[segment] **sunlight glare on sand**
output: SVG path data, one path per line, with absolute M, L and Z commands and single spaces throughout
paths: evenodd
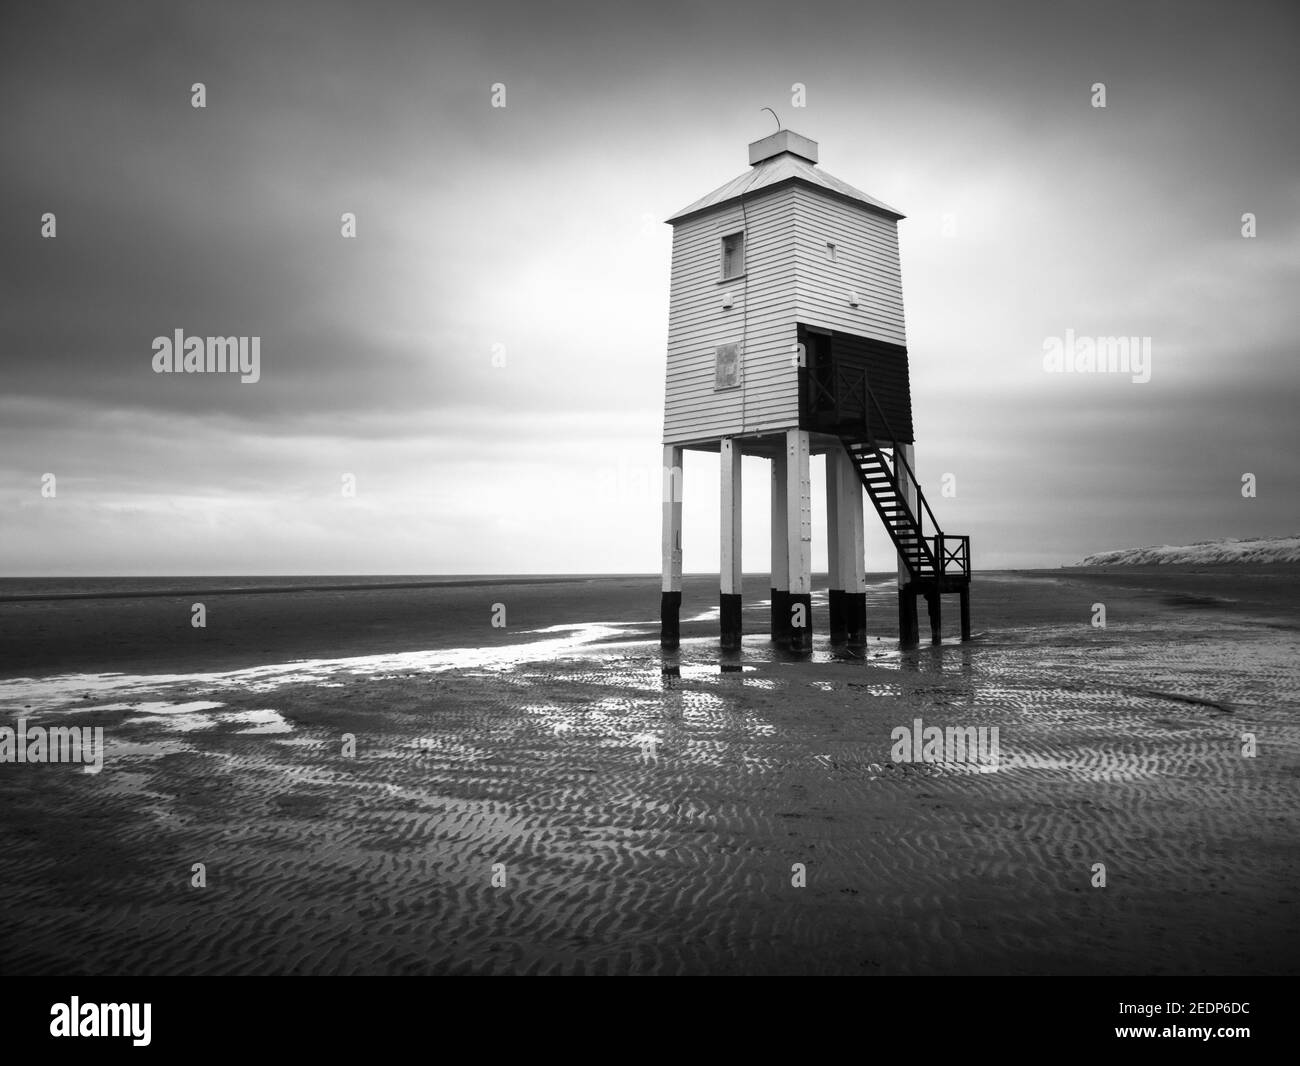
M 598 641 L 622 635 L 624 629 L 608 624 L 578 624 L 554 626 L 527 632 L 565 634 L 554 639 L 490 647 L 448 649 L 331 659 L 303 660 L 216 673 L 168 674 L 69 674 L 43 678 L 17 678 L 0 681 L 0 706 L 19 703 L 29 713 L 68 710 L 137 710 L 145 713 L 188 712 L 217 707 L 222 704 L 205 701 L 148 704 L 116 703 L 91 705 L 83 702 L 92 696 L 125 696 L 179 686 L 202 687 L 212 690 L 242 688 L 259 693 L 272 691 L 285 685 L 306 683 L 329 684 L 335 674 L 353 674 L 370 676 L 469 669 L 507 670 L 524 661 L 558 658 Z

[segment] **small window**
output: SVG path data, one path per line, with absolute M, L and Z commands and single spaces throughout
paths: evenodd
M 734 388 L 741 386 L 741 347 L 739 343 L 731 343 L 715 347 L 715 390 Z
M 740 232 L 723 236 L 722 241 L 722 276 L 723 280 L 739 277 L 745 273 L 745 263 L 744 232 Z
M 836 244 L 827 241 L 826 246 L 826 253 L 828 261 L 833 263 L 836 262 L 837 256 Z

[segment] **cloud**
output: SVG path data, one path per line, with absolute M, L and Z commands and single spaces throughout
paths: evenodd
M 1299 151 L 1292 130 L 1294 9 L 1260 5 L 1246 32 L 1214 5 L 1183 5 L 1175 29 L 1149 13 L 1103 4 L 1077 20 L 1033 5 L 812 5 L 660 5 L 637 12 L 596 4 L 499 7 L 156 4 L 113 11 L 54 3 L 17 11 L 0 46 L 8 134 L 0 149 L 0 282 L 8 294 L 0 328 L 0 488 L 8 572 L 172 570 L 652 570 L 658 566 L 657 491 L 670 240 L 664 217 L 744 169 L 746 143 L 770 131 L 765 105 L 821 143 L 825 168 L 906 212 L 899 231 L 922 475 L 957 472 L 960 494 L 939 507 L 945 524 L 976 537 L 976 559 L 1042 564 L 1129 542 L 1292 532 L 1294 428 Z M 179 328 L 193 334 L 262 337 L 262 381 L 152 373 L 152 338 Z M 1152 381 L 1044 374 L 1042 342 L 1064 333 L 1152 337 Z M 716 567 L 716 494 L 706 474 L 688 481 L 688 569 Z M 1244 513 L 1229 490 L 1241 469 L 1260 473 L 1261 496 Z M 746 563 L 762 564 L 763 508 L 752 504 Z M 60 473 L 57 508 L 36 491 L 43 471 Z M 337 484 L 350 470 L 363 490 L 345 506 Z M 1108 83 L 1107 109 L 1088 106 L 1093 81 Z M 808 109 L 788 106 L 793 81 L 807 85 Z M 508 84 L 508 107 L 488 106 L 494 81 Z M 1243 212 L 1258 215 L 1258 238 L 1239 237 Z M 58 215 L 57 239 L 40 238 L 43 212 Z M 189 106 L 194 81 L 208 86 L 208 108 Z M 340 236 L 342 212 L 356 214 L 357 239 Z

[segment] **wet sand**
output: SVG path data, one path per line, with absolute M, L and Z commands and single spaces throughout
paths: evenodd
M 689 583 L 682 652 L 665 658 L 653 643 L 654 580 L 625 578 L 535 593 L 452 592 L 423 637 L 358 625 L 351 656 L 292 663 L 269 629 L 255 655 L 231 667 L 255 626 L 224 649 L 200 644 L 158 659 L 146 638 L 107 675 L 84 664 L 0 681 L 0 723 L 103 725 L 109 746 L 100 775 L 63 765 L 0 765 L 3 973 L 1267 974 L 1298 971 L 1300 598 L 1295 568 L 1226 577 L 1161 569 L 1151 574 L 1062 571 L 977 576 L 973 641 L 897 651 L 889 585 L 872 586 L 869 648 L 850 658 L 819 640 L 810 661 L 776 654 L 762 636 L 767 609 L 758 595 L 747 602 L 744 652 L 723 658 L 716 650 L 713 580 Z M 999 769 L 981 774 L 967 763 L 891 763 L 891 731 L 921 717 L 926 724 L 999 727 Z M 365 597 L 419 597 L 418 589 L 360 593 L 350 612 L 378 623 L 428 606 L 359 607 Z M 318 605 L 298 626 L 332 628 L 346 648 L 348 609 Z M 487 632 L 488 606 L 505 597 L 509 629 Z M 66 649 L 66 662 L 100 662 L 103 649 Z M 1107 628 L 1089 625 L 1094 601 L 1107 604 Z M 1242 757 L 1242 732 L 1257 735 L 1258 757 Z M 207 887 L 191 887 L 193 863 L 205 863 Z M 1092 887 L 1094 863 L 1106 864 L 1107 887 Z M 795 863 L 806 869 L 806 888 L 791 884 Z
M 581 617 L 594 606 L 626 621 L 647 616 L 647 588 L 656 610 L 655 578 L 552 579 L 536 578 L 500 584 L 450 582 L 390 584 L 381 580 L 350 588 L 323 578 L 308 588 L 267 586 L 252 592 L 232 591 L 222 583 L 205 589 L 193 579 L 158 582 L 165 588 L 179 588 L 174 595 L 150 588 L 146 594 L 116 595 L 74 593 L 36 599 L 7 594 L 0 582 L 0 677 L 41 676 L 59 672 L 157 672 L 232 669 L 309 657 L 335 657 L 480 644 L 503 645 L 529 638 L 529 630 Z M 493 605 L 502 602 L 508 607 L 505 629 L 492 626 Z M 205 628 L 191 626 L 193 604 L 202 602 L 207 614 Z

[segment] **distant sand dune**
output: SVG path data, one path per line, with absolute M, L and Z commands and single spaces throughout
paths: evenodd
M 1181 546 L 1165 545 L 1116 550 L 1088 555 L 1082 561 L 1082 566 L 1139 566 L 1181 564 L 1270 563 L 1300 563 L 1300 535 L 1287 536 L 1242 539 L 1230 538 Z

